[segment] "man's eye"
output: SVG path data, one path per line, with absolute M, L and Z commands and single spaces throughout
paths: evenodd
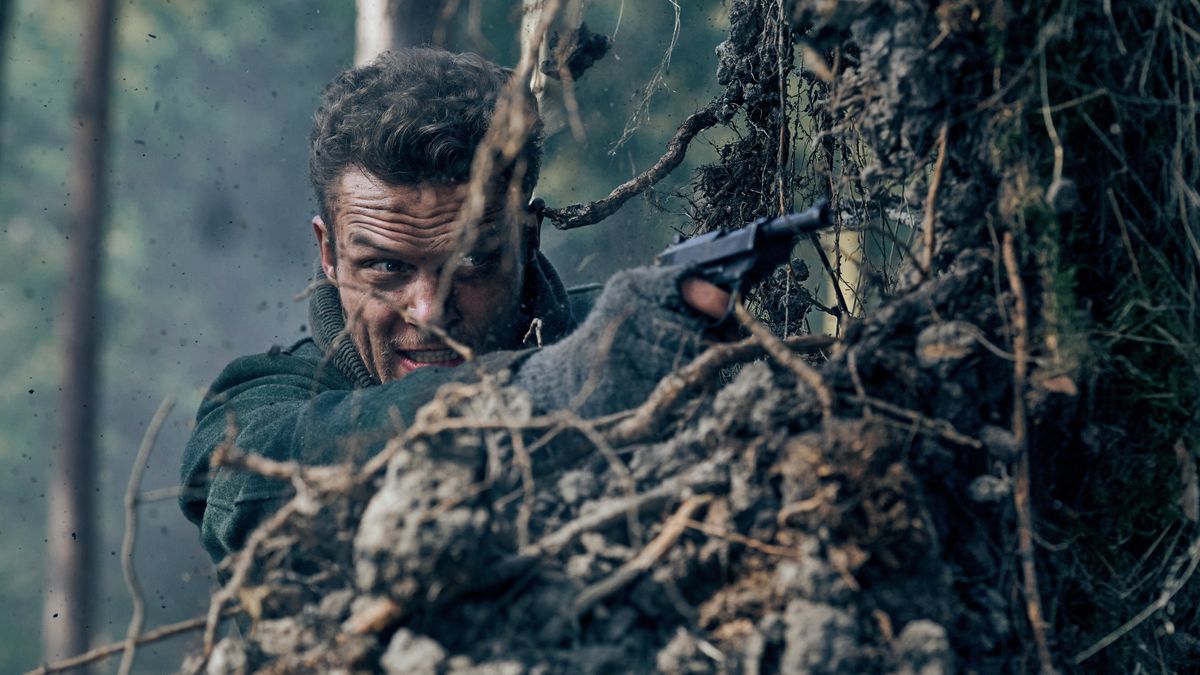
M 378 272 L 393 274 L 402 271 L 402 267 L 399 262 L 392 260 L 379 260 L 369 262 L 364 265 L 367 269 Z
M 485 271 L 495 260 L 495 254 L 473 254 L 462 257 L 458 262 L 457 269 L 460 272 L 469 274 Z

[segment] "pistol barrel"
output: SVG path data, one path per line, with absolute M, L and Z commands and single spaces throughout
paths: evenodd
M 762 225 L 761 230 L 767 237 L 788 236 L 794 236 L 828 227 L 830 223 L 830 216 L 829 201 L 821 200 L 805 211 L 798 213 L 788 214 L 774 219 Z

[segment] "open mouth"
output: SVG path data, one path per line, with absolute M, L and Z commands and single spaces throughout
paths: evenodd
M 398 350 L 397 353 L 402 363 L 410 368 L 417 368 L 427 366 L 434 366 L 451 367 L 463 363 L 463 359 L 458 353 L 451 349 L 419 349 L 417 350 Z

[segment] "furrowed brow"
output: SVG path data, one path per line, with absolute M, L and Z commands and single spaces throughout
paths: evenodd
M 394 251 L 360 234 L 352 234 L 347 243 L 354 247 L 368 248 L 381 253 L 394 254 Z

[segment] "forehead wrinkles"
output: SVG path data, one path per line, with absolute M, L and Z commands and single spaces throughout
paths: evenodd
M 415 225 L 407 219 L 377 218 L 367 212 L 346 219 L 342 234 L 352 244 L 361 242 L 385 249 L 390 243 L 430 250 L 450 250 L 456 247 L 459 240 L 457 220 L 453 217 L 436 222 L 431 221 L 425 226 Z M 477 234 L 472 241 L 474 248 L 487 247 L 503 239 L 506 231 L 496 223 L 488 222 L 476 230 Z
M 440 229 L 456 220 L 468 194 L 466 185 L 458 184 L 425 183 L 396 185 L 388 184 L 358 172 L 350 172 L 343 176 L 334 206 L 336 219 L 348 221 L 364 221 L 385 228 L 392 224 L 420 229 Z M 490 199 L 482 219 L 486 228 L 507 221 L 505 206 Z

